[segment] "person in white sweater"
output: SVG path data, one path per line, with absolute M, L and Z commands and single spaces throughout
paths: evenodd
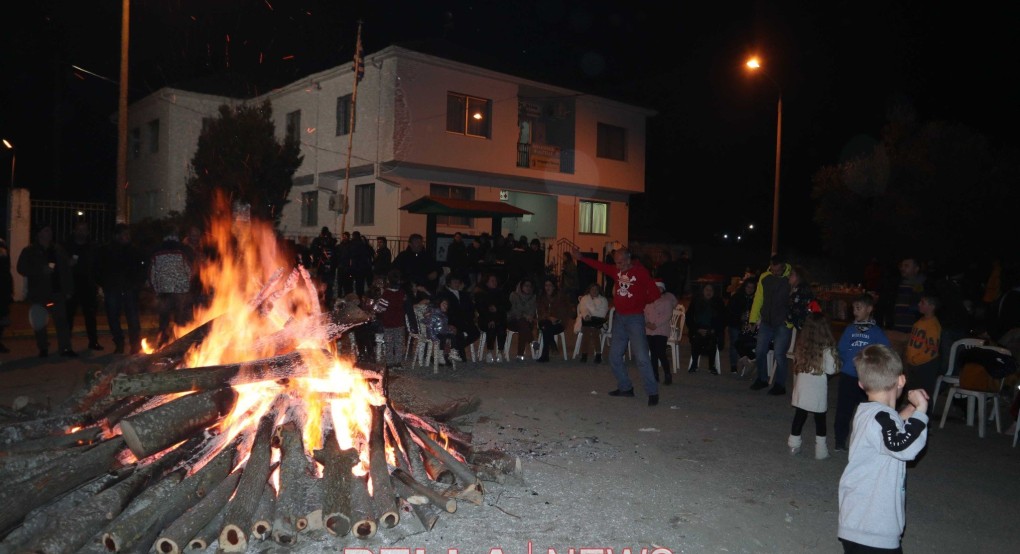
M 793 368 L 795 380 L 791 403 L 795 408 L 788 444 L 791 456 L 800 453 L 802 443 L 801 434 L 809 413 L 814 414 L 815 432 L 815 459 L 823 460 L 829 457 L 826 441 L 827 386 L 829 377 L 836 373 L 839 358 L 835 351 L 835 342 L 828 319 L 821 313 L 809 313 L 806 317 L 795 347 Z
M 866 392 L 869 401 L 859 404 L 853 420 L 848 463 L 839 482 L 839 516 L 838 537 L 846 552 L 874 552 L 878 549 L 891 552 L 901 552 L 901 539 L 905 525 L 905 488 L 906 462 L 915 459 L 926 446 L 928 419 L 926 413 L 929 398 L 924 389 L 910 390 L 907 395 L 908 404 L 898 413 L 894 409 L 906 382 L 899 356 L 886 345 L 872 345 L 863 349 L 854 359 L 862 389 Z
M 581 362 L 587 362 L 589 354 L 594 353 L 594 363 L 601 363 L 601 352 L 597 351 L 600 330 L 605 323 L 608 315 L 609 307 L 608 299 L 602 295 L 600 286 L 596 283 L 592 283 L 589 287 L 587 293 L 579 298 L 577 313 L 574 328 L 575 334 L 581 335 L 576 339 L 582 341 L 581 356 Z

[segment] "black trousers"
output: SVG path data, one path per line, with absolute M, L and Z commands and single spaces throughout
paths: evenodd
M 82 313 L 90 346 L 94 344 L 98 343 L 97 326 L 98 298 L 98 290 L 84 287 L 79 293 L 77 287 L 75 293 L 66 302 L 67 323 L 70 330 L 73 330 L 74 318 L 79 307 L 81 308 Z
M 671 371 L 670 365 L 670 359 L 667 344 L 668 337 L 663 335 L 646 335 L 650 351 L 652 369 L 657 381 L 659 377 L 659 368 L 661 364 L 664 375 Z
M 834 428 L 836 446 L 847 446 L 851 430 L 853 416 L 859 404 L 868 397 L 859 386 L 857 377 L 842 373 L 838 378 L 836 413 Z

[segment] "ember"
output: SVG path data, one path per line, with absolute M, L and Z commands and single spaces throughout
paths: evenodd
M 456 512 L 458 499 L 480 505 L 483 493 L 480 477 L 520 472 L 519 460 L 489 452 L 482 467 L 469 464 L 470 438 L 436 418 L 402 411 L 386 397 L 387 370 L 357 366 L 337 353 L 336 342 L 344 332 L 368 319 L 356 306 L 342 305 L 328 312 L 320 309 L 317 285 L 302 267 L 290 268 L 270 226 L 254 222 L 233 223 L 223 218 L 213 224 L 212 235 L 218 255 L 200 272 L 205 285 L 216 292 L 207 308 L 195 315 L 193 326 L 176 330 L 176 339 L 159 350 L 121 360 L 95 375 L 89 386 L 48 417 L 0 426 L 0 467 L 5 485 L 0 491 L 0 531 L 6 551 L 74 552 L 80 549 L 174 553 L 218 544 L 220 552 L 244 552 L 252 540 L 273 540 L 286 547 L 299 543 L 301 535 L 323 529 L 338 540 L 364 539 L 403 523 L 430 530 L 442 512 Z M 474 410 L 477 401 L 459 405 Z

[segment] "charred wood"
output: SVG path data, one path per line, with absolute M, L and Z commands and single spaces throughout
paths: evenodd
M 201 393 L 189 394 L 120 421 L 120 428 L 127 445 L 139 459 L 163 450 L 213 423 L 232 409 L 237 399 L 237 392 L 231 388 L 223 388 Z

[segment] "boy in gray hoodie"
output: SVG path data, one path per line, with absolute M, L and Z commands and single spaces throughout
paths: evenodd
M 838 536 L 846 553 L 883 551 L 901 552 L 901 538 L 904 528 L 906 462 L 914 459 L 926 445 L 928 419 L 926 415 L 929 395 L 922 389 L 910 390 L 907 395 L 908 403 L 899 413 L 895 411 L 896 402 L 906 383 L 901 360 L 897 354 L 884 345 L 871 345 L 859 352 L 854 360 L 861 388 L 867 393 L 868 401 L 860 404 L 854 417 L 848 462 L 839 483 L 839 521 Z

